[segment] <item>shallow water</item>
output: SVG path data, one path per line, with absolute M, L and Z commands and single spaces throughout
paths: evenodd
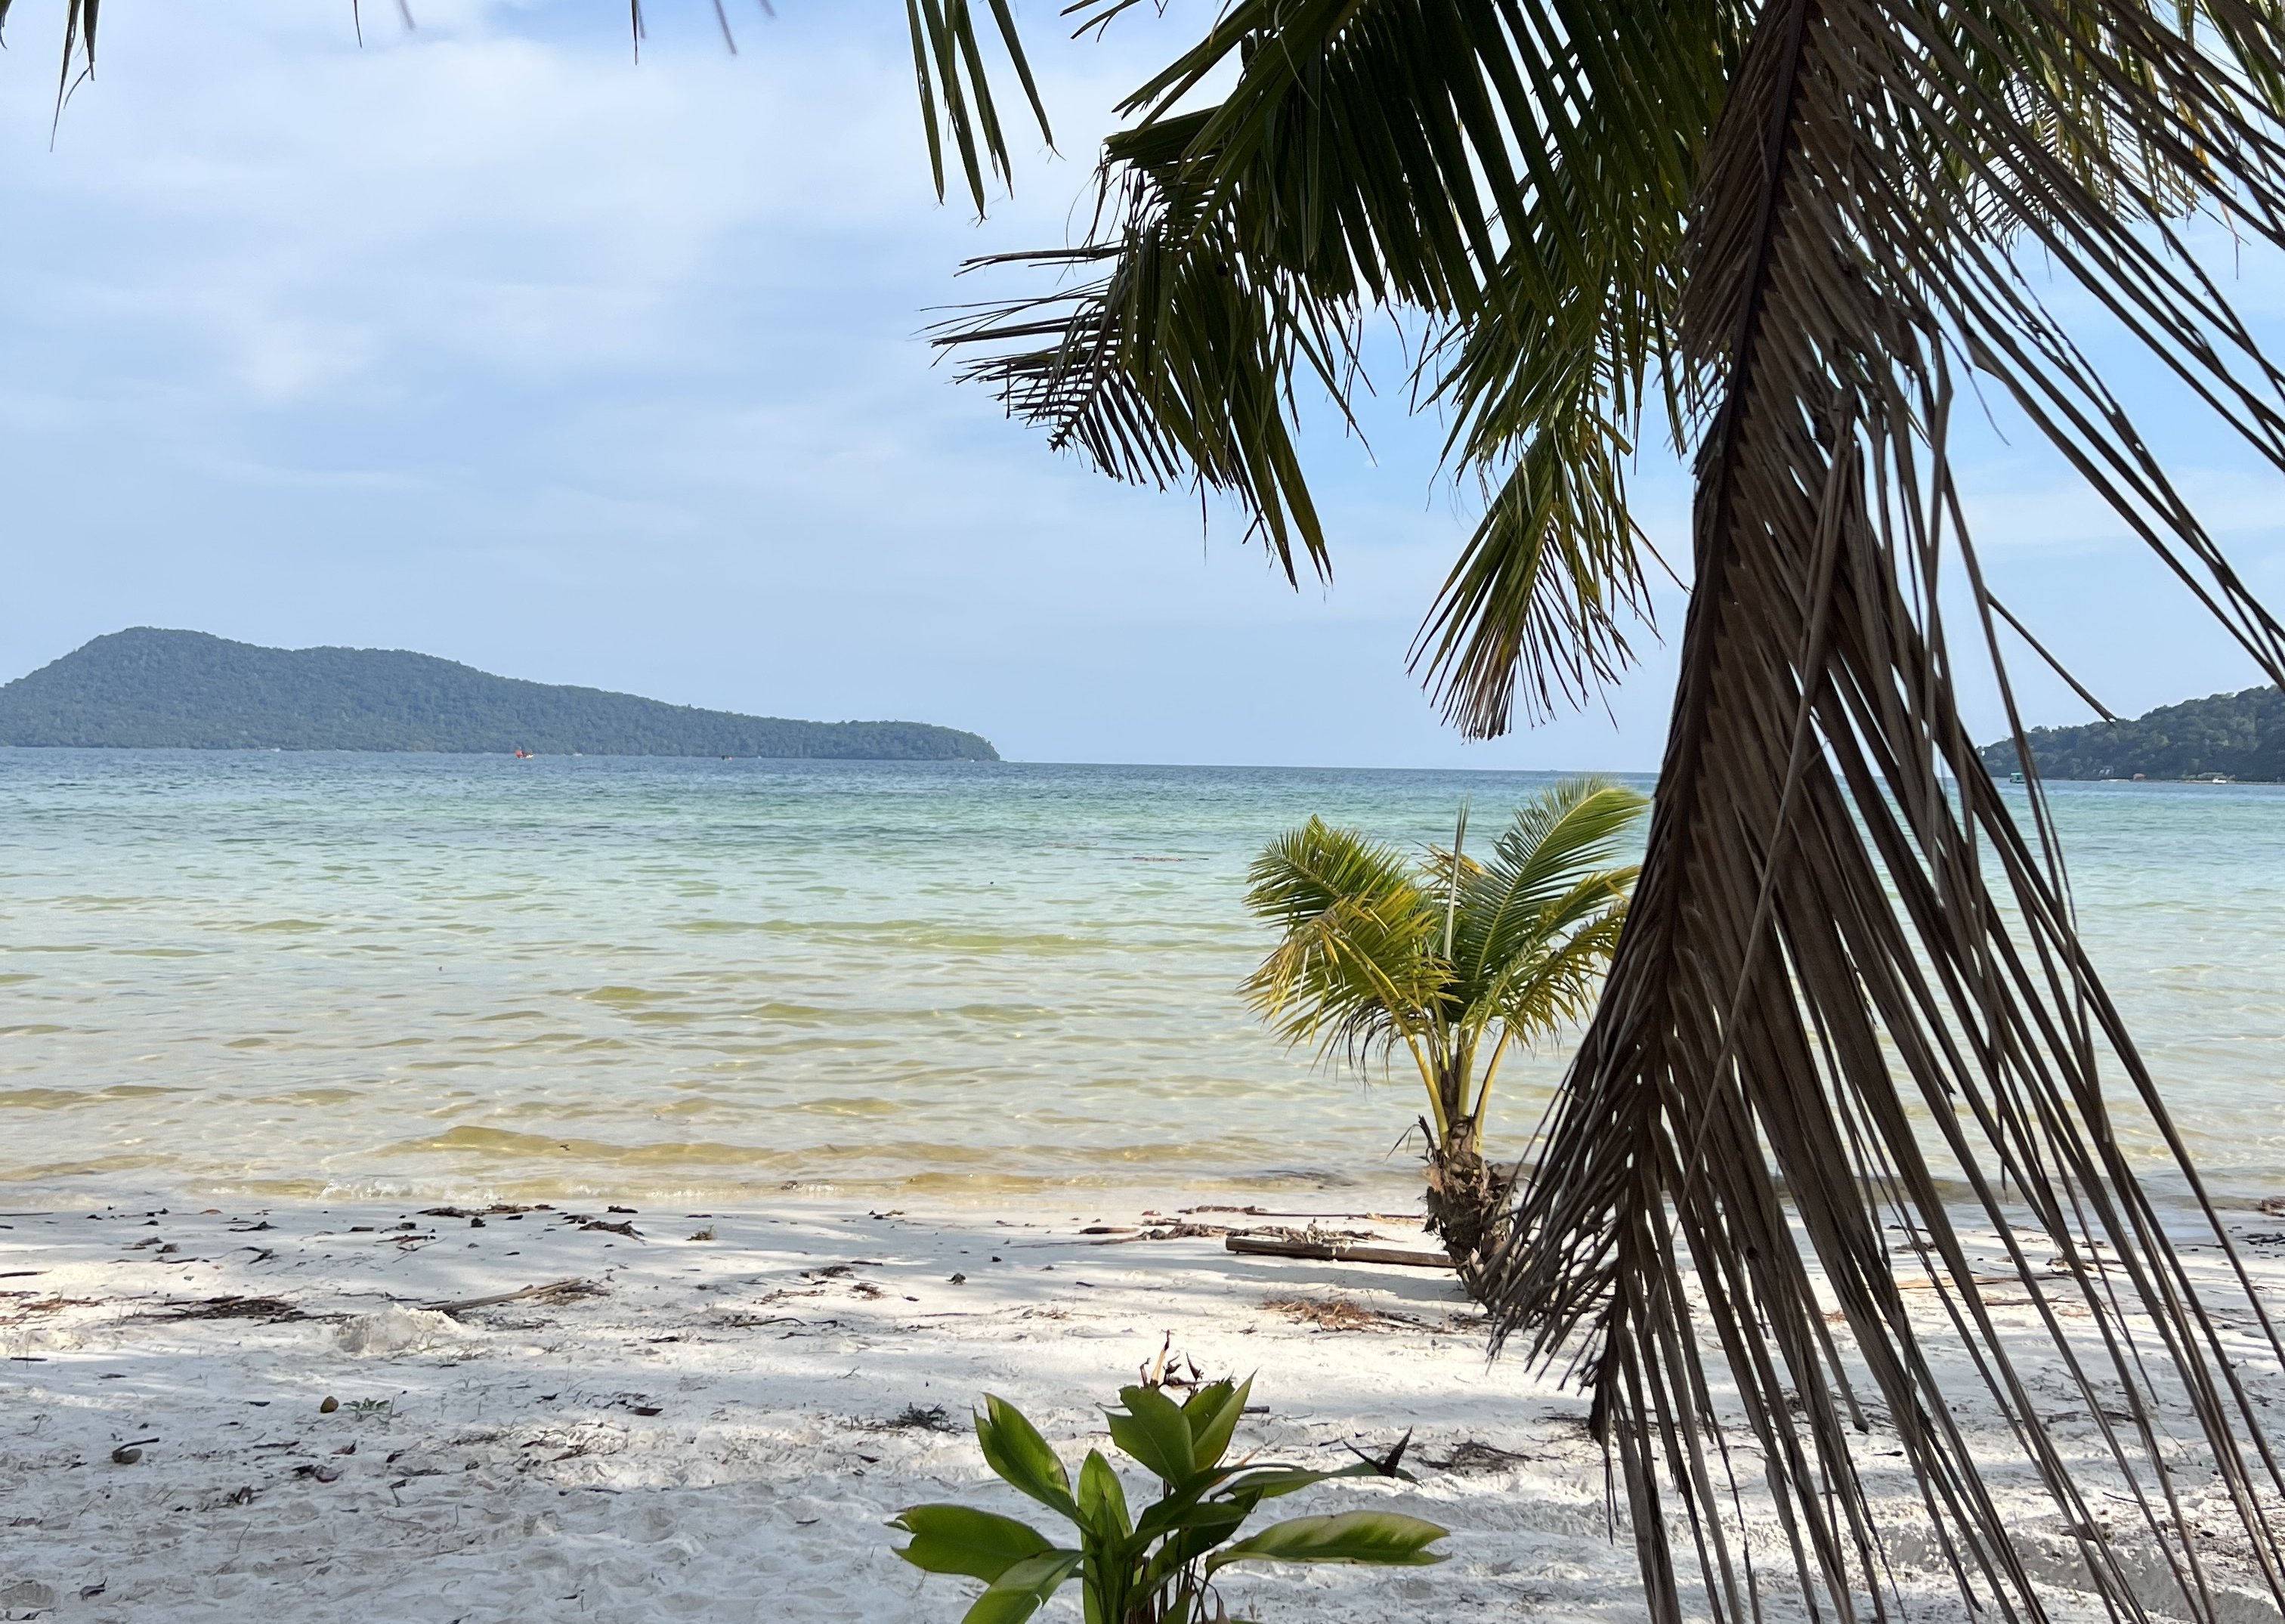
M 1182 1187 L 1261 1196 L 1348 1189 L 1353 1201 L 1397 1198 L 1414 1176 L 1397 1140 L 1417 1110 L 1417 1086 L 1366 1086 L 1284 1049 L 1247 1016 L 1233 990 L 1264 947 L 1239 904 L 1246 863 L 1265 838 L 1314 812 L 1410 843 L 1446 835 L 1459 798 L 1472 796 L 1480 831 L 1548 779 L 1538 775 L 1088 766 L 0 750 L 0 1183 L 20 1191 L 140 1187 L 277 1195 L 579 1195 L 720 1201 L 789 1186 L 864 1194 L 1006 1194 L 1046 1185 Z M 2225 1190 L 2264 1190 L 2285 1134 L 2285 791 L 2265 786 L 2059 786 L 2055 794 L 2088 938 L 2202 1161 Z M 1560 1071 L 1555 1051 L 1517 1066 L 1493 1123 L 1520 1134 Z

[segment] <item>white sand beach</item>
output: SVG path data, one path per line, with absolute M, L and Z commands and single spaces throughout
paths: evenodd
M 1072 1459 L 1103 1436 L 1097 1408 L 1166 1344 L 1207 1373 L 1258 1373 L 1245 1437 L 1268 1455 L 1328 1466 L 1411 1432 L 1416 1483 L 1335 1484 L 1286 1503 L 1310 1511 L 1379 1502 L 1451 1526 L 1450 1562 L 1427 1570 L 1255 1569 L 1229 1584 L 1231 1604 L 1262 1620 L 1629 1619 L 1639 1611 L 1632 1549 L 1608 1537 L 1600 1450 L 1583 1434 L 1584 1401 L 1511 1361 L 1487 1363 L 1481 1324 L 1447 1274 L 1230 1254 L 1213 1235 L 1158 1241 L 1088 1230 L 1172 1223 L 1305 1227 L 1311 1218 L 1179 1211 L 1163 1208 L 883 1212 L 815 1199 L 761 1212 L 502 1211 L 476 1219 L 370 1204 L 206 1210 L 132 1204 L 0 1216 L 0 1615 L 81 1621 L 695 1620 L 955 1620 L 975 1587 L 907 1567 L 883 1520 L 907 1503 L 950 1497 L 1020 1514 L 1025 1505 L 986 1474 L 966 1420 L 985 1390 L 1014 1400 Z M 1995 1432 L 1990 1457 L 2069 1619 L 2072 1565 L 2052 1510 L 2007 1477 L 2012 1445 Z M 1946 1581 L 1896 1550 L 1919 1619 L 1962 1617 Z M 1320 1227 L 1418 1246 L 1409 1223 L 1334 1216 Z M 569 1281 L 561 1292 L 445 1314 L 430 1307 Z M 2285 1398 L 2276 1369 L 2248 1354 L 2262 1402 Z M 2258 1260 L 2276 1223 L 2246 1214 Z M 2276 1616 L 2248 1589 L 2234 1605 L 2246 1620 Z M 2086 1434 L 2085 1417 L 2059 1409 L 2050 1431 Z

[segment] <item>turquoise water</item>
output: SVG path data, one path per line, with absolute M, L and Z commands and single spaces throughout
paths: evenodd
M 1314 812 L 1407 842 L 1442 836 L 1464 795 L 1481 828 L 1549 779 L 1536 775 L 1085 766 L 0 750 L 0 1182 L 19 1191 L 150 1188 L 276 1195 L 619 1196 L 699 1203 L 781 1189 L 1003 1196 L 1048 1186 L 1123 1187 L 1399 1201 L 1413 1186 L 1409 1150 L 1390 1150 L 1418 1107 L 1401 1078 L 1370 1088 L 1285 1050 L 1254 1026 L 1233 991 L 1265 945 L 1239 906 L 1246 862 L 1265 838 Z M 2056 793 L 2088 938 L 2202 1157 L 2226 1189 L 2266 1189 L 2285 1137 L 2285 796 L 2262 786 L 2061 786 Z M 1493 1128 L 1527 1129 L 1562 1063 L 1554 1049 L 1517 1067 Z

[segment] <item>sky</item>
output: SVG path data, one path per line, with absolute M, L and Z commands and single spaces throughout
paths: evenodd
M 1225 512 L 1101 479 L 951 374 L 919 335 L 950 306 L 1021 286 L 1007 276 L 956 274 L 969 256 L 1062 243 L 1084 226 L 1093 151 L 1118 98 L 1198 31 L 1206 7 L 1138 8 L 1103 40 L 1068 41 L 1041 0 L 1022 4 L 1058 140 L 1019 139 L 1015 188 L 981 221 L 930 186 L 899 4 L 731 0 L 739 51 L 725 51 L 706 0 L 655 0 L 639 66 L 616 0 L 413 0 L 414 30 L 367 0 L 360 46 L 348 0 L 238 0 L 105 10 L 98 76 L 75 94 L 50 142 L 62 0 L 16 0 L 0 59 L 0 486 L 8 495 L 0 536 L 0 679 L 130 624 L 188 627 L 266 645 L 412 647 L 503 673 L 766 715 L 923 719 L 980 731 L 1014 759 L 1647 771 L 1660 757 L 1684 599 L 1667 587 L 1640 666 L 1595 707 L 1502 741 L 1465 742 L 1442 725 L 1405 661 L 1413 633 L 1472 521 L 1470 494 L 1439 476 L 1440 424 L 1406 413 L 1400 378 L 1383 374 L 1361 439 L 1317 422 L 1304 447 L 1334 544 L 1333 578 L 1291 588 Z M 1962 428 L 1972 513 L 1996 591 L 2121 714 L 2258 680 L 2120 524 L 1998 409 Z M 2285 482 L 2199 424 L 2144 361 L 2108 357 L 2182 482 L 2267 602 L 2285 606 Z M 1686 561 L 1687 484 L 1674 458 L 1653 451 L 1637 478 L 1644 522 L 1668 559 Z M 2258 328 L 2285 337 L 2285 274 L 2222 244 L 2226 284 Z M 2086 709 L 2026 655 L 2014 663 L 2032 722 L 2082 722 Z M 1979 737 L 2001 726 L 1987 688 L 1968 699 Z

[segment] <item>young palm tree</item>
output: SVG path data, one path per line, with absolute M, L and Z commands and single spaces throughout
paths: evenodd
M 1607 866 L 1645 800 L 1624 788 L 1585 779 L 1564 782 L 1520 808 L 1485 862 L 1466 856 L 1464 807 L 1450 850 L 1433 849 L 1420 863 L 1352 829 L 1329 828 L 1318 818 L 1270 843 L 1252 867 L 1248 906 L 1280 934 L 1277 945 L 1243 988 L 1250 1004 L 1282 1035 L 1362 1067 L 1403 1048 L 1426 1093 L 1427 1221 L 1474 1292 L 1502 1242 L 1507 1182 L 1482 1156 L 1482 1127 L 1495 1079 L 1512 1043 L 1531 1044 L 1586 1013 L 1617 942 L 1633 868 Z
M 1450 717 L 1477 734 L 1586 694 L 1622 669 L 1646 571 L 1623 477 L 1634 444 L 1661 429 L 1696 459 L 1690 599 L 1667 751 L 1628 927 L 1488 1281 L 1511 1338 L 1579 1372 L 1623 1487 L 1654 1620 L 1683 1618 L 1686 1550 L 1717 1620 L 1760 1618 L 1771 1577 L 1754 1542 L 1776 1527 L 1807 1608 L 1844 1620 L 1908 1611 L 1890 1562 L 1892 1523 L 1907 1517 L 1976 1610 L 2036 1620 L 2048 1612 L 1957 1410 L 1979 1402 L 2011 1429 L 2089 1583 L 2113 1617 L 2223 1612 L 2200 1527 L 2234 1521 L 2250 1570 L 2285 1610 L 2285 1560 L 2273 1520 L 2285 1482 L 2215 1298 L 2282 1361 L 2285 1346 L 2249 1284 L 2200 1285 L 2123 1149 L 2118 1112 L 2140 1117 L 2205 1203 L 2155 1086 L 2076 935 L 2069 885 L 2011 699 L 2031 811 L 2020 827 L 1966 736 L 1948 606 L 2004 687 L 2003 632 L 2040 647 L 1983 577 L 1949 446 L 1962 383 L 2011 399 L 2265 670 L 2285 683 L 2285 631 L 2256 602 L 2055 311 L 2092 309 L 2137 340 L 2231 431 L 2285 471 L 2285 379 L 2196 258 L 2189 224 L 2285 252 L 2285 0 L 1228 0 L 1199 41 L 1136 89 L 1103 154 L 1100 227 L 1079 246 L 1014 257 L 1062 280 L 946 333 L 1013 409 L 1115 477 L 1210 487 L 1234 500 L 1291 574 L 1329 555 L 1295 445 L 1300 383 L 1349 399 L 1364 320 L 1394 311 L 1420 337 L 1417 393 L 1446 413 L 1452 459 L 1489 497 L 1417 646 Z M 1007 0 L 979 29 L 967 0 L 910 0 L 915 64 L 939 178 L 948 138 L 974 198 L 1009 157 L 979 43 L 996 32 L 1028 86 Z M 2088 1487 L 2043 1424 L 2040 1380 L 1991 1315 L 1972 1230 L 1994 1234 L 2083 1412 L 2103 1418 L 2103 1487 L 2126 1510 L 2097 1536 Z M 1933 1358 L 1912 1303 L 1940 1303 L 1974 1377 Z M 96 0 L 69 0 L 65 79 L 91 61 Z M 1904 1469 L 1920 1491 L 1909 1510 L 1883 1510 L 1865 1474 Z M 1137 0 L 1075 0 L 1083 26 L 1109 26 Z

